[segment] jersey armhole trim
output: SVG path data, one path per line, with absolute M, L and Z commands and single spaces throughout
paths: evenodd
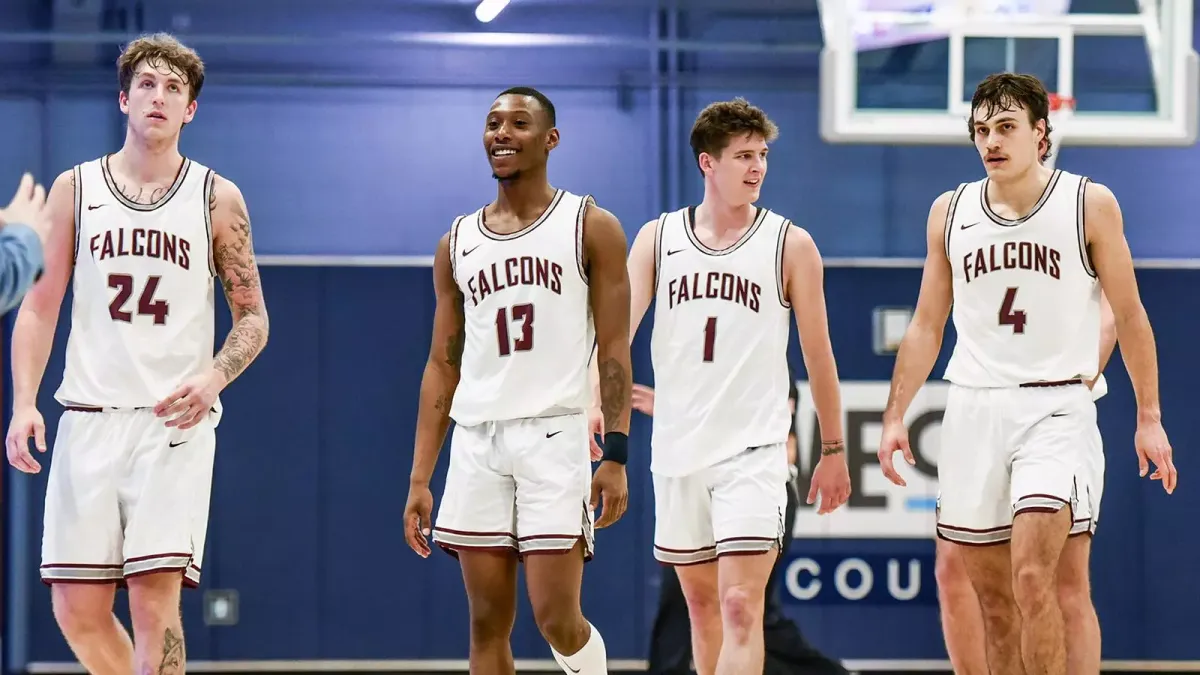
M 1081 176 L 1077 196 L 1077 235 L 1080 258 L 1084 271 L 1092 278 L 1098 277 L 1091 262 L 1087 246 L 1085 215 L 1085 203 L 1086 187 L 1091 179 Z
M 786 239 L 789 231 L 792 225 L 791 221 L 785 218 L 780 229 L 777 240 L 776 265 L 776 281 L 778 297 L 779 301 L 783 308 L 787 309 L 791 309 L 791 304 L 786 297 L 786 290 L 784 276 L 784 255 Z
M 950 243 L 953 223 L 957 205 L 968 184 L 964 182 L 958 186 L 953 195 L 948 206 L 944 227 L 944 248 L 948 261 L 950 256 Z
M 449 250 L 448 254 L 452 277 L 456 284 L 459 284 L 457 273 L 457 243 L 458 229 L 461 223 L 467 216 L 459 216 L 453 222 L 449 232 L 448 245 Z
M 215 195 L 214 191 L 216 174 L 210 168 L 205 175 L 203 193 L 204 220 L 209 242 L 208 251 L 208 262 L 210 274 L 214 278 L 217 274 L 215 260 L 215 246 L 212 216 Z
M 662 244 L 666 220 L 669 214 L 664 212 L 659 218 L 655 228 L 654 251 L 654 278 L 653 289 L 655 296 L 657 294 L 661 268 Z
M 74 195 L 74 228 L 75 236 L 73 260 L 77 264 L 81 237 L 82 215 L 82 173 L 80 165 L 75 165 L 72 169 L 73 173 Z
M 582 279 L 585 285 L 588 285 L 589 280 L 585 264 L 584 235 L 584 222 L 589 204 L 595 203 L 591 194 L 582 196 L 581 202 L 577 216 L 575 240 L 575 244 L 577 268 Z

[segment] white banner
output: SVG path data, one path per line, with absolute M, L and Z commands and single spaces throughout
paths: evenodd
M 907 482 L 907 487 L 896 486 L 883 476 L 877 458 L 882 428 L 882 415 L 887 403 L 890 385 L 887 381 L 842 382 L 843 423 L 853 492 L 848 503 L 832 514 L 817 515 L 815 505 L 804 504 L 812 471 L 820 452 L 820 432 L 807 381 L 798 381 L 797 448 L 801 505 L 796 515 L 794 533 L 797 538 L 930 538 L 934 536 L 937 489 L 936 468 L 940 452 L 941 426 L 949 383 L 942 381 L 929 381 L 918 392 L 906 415 L 910 444 L 917 466 L 908 465 L 899 452 L 894 457 L 898 470 Z

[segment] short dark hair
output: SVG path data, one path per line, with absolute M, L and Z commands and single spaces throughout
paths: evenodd
M 975 139 L 975 111 L 982 109 L 989 118 L 1000 111 L 1022 107 L 1028 110 L 1030 125 L 1036 127 L 1038 120 L 1045 121 L 1045 149 L 1039 159 L 1043 162 L 1051 156 L 1052 142 L 1050 138 L 1052 128 L 1049 118 L 1049 96 L 1042 82 L 1034 75 L 1010 73 L 996 73 L 985 78 L 977 87 L 971 101 L 971 116 L 967 121 L 969 137 Z
M 702 152 L 716 157 L 725 149 L 733 138 L 753 134 L 763 137 L 766 142 L 773 142 L 778 136 L 778 126 L 771 121 L 763 110 L 750 104 L 745 98 L 738 97 L 730 101 L 721 101 L 710 104 L 701 111 L 693 125 L 690 136 L 690 143 L 697 163 Z
M 556 126 L 556 113 L 554 105 L 547 96 L 535 88 L 522 86 L 516 86 L 506 89 L 496 96 L 497 99 L 503 96 L 508 95 L 528 96 L 536 99 L 546 115 L 550 127 Z

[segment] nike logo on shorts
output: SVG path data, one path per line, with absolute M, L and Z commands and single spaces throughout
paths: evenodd
M 561 429 L 560 431 L 550 432 L 549 431 L 546 435 L 546 439 L 551 438 L 561 433 Z
M 172 448 L 177 447 L 186 443 L 188 442 L 186 441 L 181 441 L 179 442 L 173 442 L 169 443 L 169 447 Z

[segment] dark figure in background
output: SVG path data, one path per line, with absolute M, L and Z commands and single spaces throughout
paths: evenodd
M 846 671 L 839 662 L 824 655 L 806 641 L 797 626 L 783 614 L 777 586 L 781 578 L 785 555 L 780 555 L 765 588 L 764 637 L 766 652 L 764 675 L 847 675 Z M 692 673 L 692 645 L 687 604 L 674 566 L 663 565 L 659 606 L 652 630 L 648 670 L 652 675 L 688 675 Z M 787 486 L 787 502 L 782 552 L 791 548 L 795 516 L 800 500 L 795 484 L 797 455 L 796 429 L 794 425 L 788 439 L 788 458 L 792 469 Z M 652 416 L 654 407 L 654 390 L 648 387 L 634 384 L 633 409 Z M 798 398 L 798 392 L 793 375 L 790 379 L 789 403 L 794 416 Z

